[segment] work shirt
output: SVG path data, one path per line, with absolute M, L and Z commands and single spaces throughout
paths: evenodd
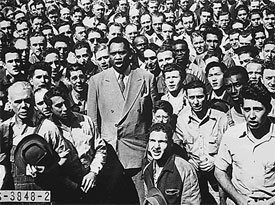
M 237 112 L 235 108 L 233 106 L 227 113 L 227 115 L 230 128 L 231 127 L 237 124 L 239 124 L 245 122 L 245 119 L 243 114 Z
M 221 142 L 218 154 L 215 160 L 215 166 L 221 170 L 226 171 L 231 164 L 233 169 L 232 176 L 232 182 L 237 191 L 246 196 L 253 198 L 270 198 L 275 196 L 275 153 L 274 149 L 275 145 L 275 125 L 271 123 L 270 131 L 260 139 L 256 139 L 250 131 L 248 130 L 246 122 L 244 122 L 228 129 Z
M 219 145 L 223 134 L 226 130 L 228 125 L 227 124 L 227 119 L 226 114 L 220 111 L 210 108 L 203 119 L 199 119 L 194 112 L 193 112 L 191 108 L 185 111 L 180 113 L 177 120 L 176 130 L 175 135 L 176 133 L 177 138 L 181 139 L 190 159 L 192 160 L 192 163 L 195 163 L 195 167 L 199 167 L 200 157 L 208 153 L 210 156 L 214 156 L 217 154 Z
M 81 162 L 85 169 L 89 168 L 91 171 L 97 174 L 99 173 L 105 163 L 106 157 L 106 145 L 105 143 L 99 134 L 92 121 L 88 116 L 77 113 L 74 112 L 72 118 L 71 123 L 72 123 L 70 127 L 65 126 L 56 120 L 53 115 L 53 120 L 61 130 L 63 137 L 70 141 L 76 149 L 79 158 Z
M 176 97 L 172 96 L 169 92 L 161 97 L 161 100 L 163 100 L 167 101 L 172 105 L 173 109 L 173 113 L 177 115 L 181 112 L 180 111 L 186 107 L 186 97 L 184 93 L 184 91 L 185 90 L 181 89 Z

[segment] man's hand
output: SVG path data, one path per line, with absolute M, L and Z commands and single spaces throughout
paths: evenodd
M 37 173 L 43 173 L 45 169 L 45 166 L 35 166 L 28 164 L 27 163 L 26 170 L 26 175 L 29 176 L 33 177 L 34 179 L 37 175 Z
M 94 187 L 95 186 L 96 178 L 96 174 L 94 172 L 90 172 L 86 175 L 85 175 L 82 181 L 82 183 L 81 188 L 84 193 L 87 193 L 89 189 Z
M 209 155 L 207 155 L 205 159 L 201 162 L 200 161 L 200 165 L 199 166 L 202 171 L 209 171 L 213 169 L 214 167 L 214 162 L 215 158 Z

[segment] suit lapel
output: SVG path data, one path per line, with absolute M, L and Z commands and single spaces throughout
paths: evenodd
M 123 94 L 122 94 L 119 86 L 117 80 L 114 69 L 112 68 L 110 68 L 106 74 L 105 78 L 104 79 L 106 83 L 107 81 L 108 85 L 109 83 L 110 89 L 107 89 L 112 93 L 110 93 L 114 98 L 119 99 L 118 101 L 120 102 L 120 98 L 123 102 L 124 101 L 124 97 Z

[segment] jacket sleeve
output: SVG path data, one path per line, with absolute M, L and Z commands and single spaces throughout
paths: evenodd
M 87 106 L 87 114 L 92 120 L 95 126 L 98 130 L 100 130 L 99 127 L 98 110 L 98 100 L 97 89 L 94 77 L 92 76 L 89 81 L 88 91 Z

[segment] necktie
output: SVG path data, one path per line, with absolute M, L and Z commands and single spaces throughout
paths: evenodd
M 123 80 L 125 76 L 123 75 L 125 74 L 119 74 L 118 81 L 118 83 L 122 93 L 123 94 L 125 89 L 125 85 Z

